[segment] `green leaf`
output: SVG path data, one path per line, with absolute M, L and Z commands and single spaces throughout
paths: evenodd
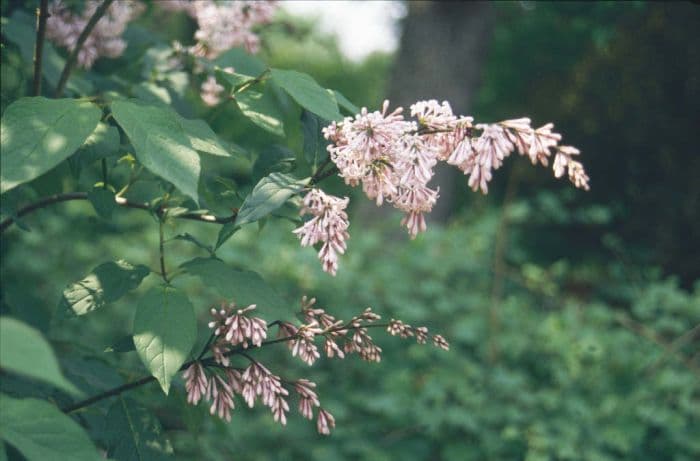
M 76 151 L 96 127 L 101 116 L 101 110 L 92 103 L 73 99 L 49 99 L 41 97 L 24 97 L 7 107 L 0 123 L 0 145 L 1 149 L 0 166 L 0 194 L 35 178 L 49 171 Z
M 168 459 L 167 454 L 172 453 L 171 443 L 167 439 L 157 418 L 145 408 L 132 400 L 120 396 L 107 413 L 106 420 L 106 436 L 108 447 L 107 457 L 119 461 L 146 460 L 155 460 Z
M 271 133 L 281 137 L 284 135 L 283 115 L 273 94 L 267 90 L 265 83 L 258 83 L 235 95 L 235 101 L 242 113 L 253 123 Z
M 260 180 L 253 190 L 246 198 L 239 212 L 235 223 L 239 226 L 248 223 L 253 222 L 269 214 L 284 204 L 292 195 L 297 194 L 302 191 L 310 178 L 300 180 L 292 176 L 279 173 L 273 173 Z
M 0 437 L 15 448 L 29 461 L 63 460 L 80 461 L 95 461 L 101 458 L 92 442 L 82 428 L 72 419 L 61 412 L 53 405 L 47 402 L 35 399 L 16 399 L 0 393 Z
M 133 96 L 134 96 L 148 103 L 153 103 L 170 105 L 172 103 L 172 99 L 167 89 L 150 82 L 142 82 L 132 88 Z
M 326 124 L 319 117 L 309 111 L 303 110 L 301 117 L 303 137 L 303 150 L 306 161 L 311 165 L 315 167 L 323 156 L 325 156 L 327 143 L 322 134 L 322 127 Z
M 200 248 L 205 250 L 212 255 L 213 251 L 210 245 L 205 244 L 189 233 L 182 233 L 184 234 L 179 234 L 172 238 L 175 240 L 181 240 L 189 242 Z
M 180 118 L 180 123 L 193 148 L 198 151 L 218 156 L 227 157 L 231 156 L 229 152 L 206 122 L 200 119 L 191 119 Z
M 138 354 L 145 366 L 159 382 L 163 391 L 168 394 L 172 378 L 176 375 L 190 352 L 196 340 L 196 321 L 192 305 L 184 293 L 170 286 L 161 286 L 150 289 L 138 304 L 133 326 L 134 342 Z
M 252 271 L 234 269 L 221 260 L 213 258 L 195 258 L 185 263 L 181 266 L 187 273 L 200 277 L 204 284 L 216 290 L 219 295 L 228 300 L 234 301 L 240 306 L 246 306 L 252 304 L 257 304 L 259 310 L 271 316 L 281 316 L 288 315 L 290 311 L 289 306 L 264 280 L 260 275 Z
M 238 231 L 241 227 L 235 224 L 235 222 L 228 222 L 221 227 L 218 234 L 215 249 L 216 251 L 222 245 Z
M 115 199 L 115 195 L 111 190 L 100 187 L 95 187 L 88 192 L 88 199 L 91 203 L 99 216 L 107 220 L 111 219 L 112 214 L 117 205 Z
M 339 106 L 347 111 L 351 114 L 358 114 L 360 111 L 360 109 L 345 97 L 343 94 L 336 90 L 328 90 L 333 92 L 334 95 Z
M 143 265 L 134 265 L 122 260 L 101 264 L 83 279 L 67 286 L 63 292 L 63 296 L 59 305 L 59 312 L 71 312 L 77 315 L 83 315 L 106 305 L 119 299 L 128 292 L 139 286 L 141 282 L 150 272 L 149 268 Z
M 256 77 L 248 75 L 232 72 L 228 72 L 222 69 L 217 68 L 215 72 L 217 80 L 221 83 L 229 84 L 230 88 L 230 93 L 232 94 L 242 86 L 255 80 L 256 80 Z
M 289 70 L 271 69 L 272 80 L 289 94 L 299 105 L 322 118 L 326 120 L 334 120 L 339 121 L 343 118 L 339 111 L 335 99 L 310 76 L 296 71 Z
M 95 129 L 85 141 L 78 151 L 80 157 L 80 161 L 85 164 L 89 164 L 93 162 L 110 156 L 110 155 L 118 153 L 120 146 L 120 138 L 118 129 L 103 122 L 99 122 Z
M 120 100 L 112 103 L 112 114 L 129 138 L 135 150 L 136 157 L 146 168 L 156 175 L 172 183 L 182 192 L 197 201 L 198 197 L 197 192 L 201 166 L 199 155 L 192 146 L 189 137 L 181 125 L 182 118 L 168 107 L 143 104 L 133 100 Z
M 229 67 L 233 67 L 237 73 L 252 75 L 259 75 L 265 71 L 266 67 L 265 63 L 256 57 L 248 53 L 243 48 L 233 48 L 223 53 L 214 60 L 214 64 L 222 68 Z
M 294 169 L 296 161 L 296 155 L 287 147 L 275 144 L 267 147 L 262 150 L 256 160 L 253 166 L 252 176 L 254 180 L 258 180 L 267 175 L 273 172 L 288 172 Z
M 46 382 L 72 394 L 81 395 L 80 391 L 63 376 L 51 347 L 39 331 L 13 318 L 2 316 L 0 320 L 0 368 L 31 378 Z

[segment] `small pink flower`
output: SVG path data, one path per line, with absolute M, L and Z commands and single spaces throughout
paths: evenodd
M 324 409 L 319 409 L 317 419 L 317 429 L 319 433 L 325 435 L 329 435 L 331 429 L 335 428 L 335 420 L 333 416 L 329 412 Z
M 208 76 L 206 80 L 202 83 L 201 88 L 200 95 L 204 103 L 208 106 L 215 106 L 221 102 L 221 94 L 224 90 L 223 86 L 218 84 L 216 78 L 213 76 Z
M 319 407 L 320 405 L 316 392 L 314 391 L 316 384 L 305 379 L 300 379 L 295 384 L 295 390 L 300 397 L 298 408 L 300 414 L 304 417 L 310 420 L 313 418 L 313 407 Z
M 78 66 L 89 69 L 100 56 L 115 58 L 121 55 L 126 47 L 126 43 L 121 37 L 126 28 L 127 23 L 143 12 L 144 6 L 139 2 L 126 0 L 111 3 L 105 14 L 97 23 L 85 41 L 77 57 Z M 85 3 L 85 8 L 80 15 L 72 13 L 61 0 L 56 0 L 49 5 L 49 15 L 46 25 L 46 35 L 48 39 L 60 46 L 72 51 L 77 43 L 78 38 L 101 2 L 90 0 Z
M 173 11 L 184 11 L 197 21 L 198 28 L 195 34 L 195 38 L 198 42 L 193 48 L 193 52 L 197 55 L 211 59 L 215 58 L 228 49 L 240 46 L 244 46 L 250 53 L 255 53 L 259 50 L 260 38 L 252 31 L 257 26 L 271 22 L 273 14 L 276 10 L 276 1 L 238 1 L 218 2 L 211 0 L 197 0 L 192 2 L 178 1 L 156 2 L 160 7 Z
M 218 417 L 230 423 L 231 417 L 230 411 L 235 407 L 232 390 L 228 383 L 218 375 L 215 375 L 210 379 L 207 391 L 207 400 L 211 401 L 210 412 L 211 415 L 217 414 Z
M 301 240 L 301 246 L 310 246 L 320 242 L 324 242 L 318 254 L 324 270 L 332 275 L 336 275 L 338 264 L 338 254 L 344 254 L 346 247 L 345 241 L 350 237 L 347 231 L 349 224 L 347 215 L 345 211 L 349 200 L 348 198 L 341 199 L 324 193 L 319 189 L 311 189 L 304 198 L 301 214 L 313 214 L 312 218 L 303 225 L 293 231 Z
M 185 386 L 187 394 L 187 402 L 193 405 L 197 405 L 198 403 L 207 392 L 208 380 L 205 371 L 200 362 L 195 362 L 184 371 L 183 376 L 185 380 Z
M 445 339 L 445 338 L 440 335 L 434 335 L 432 339 L 433 341 L 433 345 L 447 351 L 449 351 L 449 344 Z

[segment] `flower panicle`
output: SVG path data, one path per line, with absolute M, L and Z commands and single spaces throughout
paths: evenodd
M 210 358 L 193 361 L 183 372 L 188 403 L 194 406 L 204 401 L 209 405 L 209 413 L 230 422 L 235 405 L 235 399 L 238 395 L 248 407 L 253 408 L 257 402 L 269 408 L 275 421 L 285 426 L 290 408 L 290 394 L 298 398 L 297 410 L 303 418 L 313 420 L 315 412 L 317 431 L 327 436 L 335 426 L 334 416 L 321 406 L 314 382 L 304 378 L 293 381 L 286 381 L 248 354 L 251 350 L 262 346 L 267 335 L 267 325 L 262 319 L 251 316 L 257 305 L 240 308 L 233 302 L 225 302 L 210 310 L 211 320 L 208 325 L 214 335 L 209 343 Z M 336 318 L 317 305 L 316 299 L 303 296 L 301 300 L 300 324 L 284 321 L 276 321 L 269 324 L 278 326 L 278 339 L 285 340 L 292 355 L 311 365 L 322 356 L 315 340 L 323 340 L 322 350 L 328 358 L 343 358 L 347 355 L 356 354 L 364 361 L 380 362 L 382 349 L 376 345 L 368 330 L 374 327 L 385 327 L 390 334 L 404 338 L 414 337 L 418 343 L 425 344 L 429 339 L 427 327 L 413 327 L 399 320 L 393 319 L 386 325 L 377 323 L 382 318 L 369 307 L 352 317 L 347 322 Z M 232 354 L 241 354 L 250 362 L 244 369 L 231 366 Z M 447 350 L 450 346 L 442 336 L 434 335 L 431 340 L 435 346 Z
M 404 213 L 401 223 L 412 239 L 427 229 L 425 215 L 431 212 L 440 196 L 439 188 L 430 185 L 437 163 L 443 162 L 456 167 L 467 176 L 467 184 L 473 190 L 486 194 L 494 173 L 514 151 L 526 157 L 535 165 L 549 166 L 550 158 L 554 157 L 554 176 L 558 178 L 566 174 L 575 187 L 589 191 L 589 179 L 581 163 L 573 158 L 580 153 L 575 147 L 560 145 L 561 135 L 553 131 L 554 126 L 551 122 L 533 129 L 530 118 L 525 117 L 493 123 L 474 123 L 473 117 L 455 115 L 448 101 L 426 100 L 410 105 L 410 114 L 416 121 L 404 119 L 402 106 L 389 112 L 389 101 L 384 101 L 381 110 L 370 112 L 366 107 L 353 117 L 346 117 L 340 122 L 333 122 L 321 131 L 330 143 L 327 147 L 330 159 L 338 170 L 339 176 L 350 186 L 361 186 L 365 195 L 379 206 L 387 202 Z M 335 276 L 338 266 L 338 255 L 344 253 L 347 237 L 347 217 L 344 212 L 340 220 L 326 203 L 340 199 L 326 195 L 318 189 L 311 189 L 306 195 L 301 213 L 315 216 L 293 232 L 301 239 L 302 246 L 308 246 L 323 242 L 319 254 L 324 270 Z M 331 226 L 338 221 L 343 225 Z M 344 200 L 342 210 L 348 205 Z

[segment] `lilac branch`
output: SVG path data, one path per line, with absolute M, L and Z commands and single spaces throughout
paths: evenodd
M 40 209 L 59 203 L 76 200 L 88 200 L 88 194 L 85 192 L 73 192 L 69 193 L 57 194 L 43 198 L 24 207 L 19 210 L 12 216 L 4 220 L 0 224 L 0 234 L 8 228 L 20 218 Z M 233 214 L 227 217 L 219 217 L 208 214 L 186 213 L 176 216 L 177 218 L 197 221 L 215 224 L 225 224 L 235 221 L 238 212 L 234 212 Z M 167 208 L 159 208 L 154 211 L 148 203 L 143 203 L 131 202 L 121 197 L 116 197 L 115 201 L 117 205 L 127 208 L 140 209 L 154 212 L 160 217 L 164 216 L 168 210 Z
M 34 69 L 32 93 L 35 97 L 41 95 L 42 72 L 43 52 L 43 48 L 46 30 L 46 24 L 48 16 L 48 0 L 41 0 L 40 6 L 37 12 L 37 31 L 34 58 Z
M 130 390 L 155 381 L 157 379 L 153 376 L 145 376 L 137 380 L 114 388 L 70 405 L 61 408 L 60 410 L 65 413 L 70 413 L 88 406 L 107 398 L 119 395 Z M 351 326 L 345 325 L 329 329 L 325 332 L 328 333 L 345 330 L 355 330 L 361 328 L 385 328 L 390 325 L 387 323 L 358 326 Z M 180 367 L 179 371 L 184 371 L 194 363 L 199 362 L 204 366 L 217 366 L 213 356 L 202 360 L 198 359 L 189 361 L 184 364 Z M 263 342 L 258 348 L 274 344 L 286 342 L 299 338 L 299 335 L 293 335 L 282 338 L 279 338 Z M 249 348 L 239 347 L 226 353 L 225 356 L 240 355 L 257 348 L 255 347 Z
M 78 55 L 91 32 L 110 6 L 114 0 L 106 0 L 98 7 L 88 22 L 78 38 L 74 48 L 67 60 L 63 70 L 58 84 L 56 88 L 54 96 L 57 98 L 61 96 L 64 90 L 70 75 L 77 61 Z

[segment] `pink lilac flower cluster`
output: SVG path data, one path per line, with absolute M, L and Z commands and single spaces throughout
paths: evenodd
M 231 1 L 195 0 L 193 1 L 169 1 L 157 2 L 160 7 L 173 11 L 184 11 L 197 21 L 198 28 L 194 35 L 197 43 L 191 51 L 196 55 L 211 59 L 215 58 L 223 52 L 234 47 L 243 46 L 251 53 L 256 53 L 261 45 L 258 35 L 252 31 L 256 26 L 269 23 L 276 10 L 277 6 L 275 1 Z
M 91 68 L 95 61 L 102 56 L 113 58 L 119 57 L 124 51 L 126 47 L 126 43 L 121 37 L 126 28 L 127 23 L 141 13 L 144 8 L 140 2 L 123 0 L 111 3 L 105 14 L 97 23 L 80 50 L 77 57 L 77 62 L 79 66 L 87 69 Z M 101 2 L 92 0 L 87 1 L 81 14 L 76 14 L 69 9 L 62 0 L 54 0 L 49 7 L 49 15 L 46 25 L 46 37 L 59 46 L 64 47 L 71 51 L 75 48 L 78 38 Z
M 195 361 L 189 365 L 183 374 L 188 404 L 196 405 L 201 401 L 209 402 L 211 414 L 229 422 L 235 405 L 234 395 L 239 395 L 251 409 L 258 400 L 271 410 L 274 420 L 285 426 L 290 409 L 288 401 L 291 391 L 298 397 L 298 413 L 311 421 L 314 417 L 314 409 L 318 410 L 316 414 L 317 431 L 327 436 L 335 426 L 335 420 L 331 413 L 321 407 L 314 382 L 303 378 L 292 382 L 284 380 L 245 352 L 266 345 L 268 325 L 261 319 L 249 315 L 257 307 L 253 305 L 240 309 L 233 303 L 225 304 L 211 310 L 212 321 L 208 324 L 212 331 L 212 340 L 208 348 L 212 353 L 211 358 Z M 342 358 L 355 352 L 362 360 L 380 362 L 382 350 L 373 341 L 367 330 L 373 327 L 386 327 L 389 333 L 404 338 L 415 337 L 418 343 L 425 344 L 428 338 L 428 330 L 424 327 L 413 327 L 393 318 L 387 325 L 376 324 L 381 317 L 368 308 L 347 322 L 337 319 L 316 306 L 315 298 L 308 299 L 305 295 L 301 302 L 301 315 L 304 323 L 298 325 L 288 322 L 278 321 L 272 323 L 278 326 L 278 338 L 268 343 L 286 342 L 292 354 L 311 366 L 321 356 L 314 340 L 324 338 L 323 350 L 328 358 Z M 237 354 L 243 356 L 250 362 L 246 368 L 231 367 L 230 357 Z M 442 336 L 434 335 L 432 339 L 435 346 L 446 350 L 450 347 Z
M 212 107 L 220 103 L 222 99 L 222 94 L 225 88 L 217 82 L 216 78 L 212 75 L 209 75 L 205 81 L 201 84 L 200 91 L 200 95 L 205 105 Z M 222 69 L 225 72 L 233 74 L 235 69 L 231 67 L 226 67 Z
M 579 151 L 571 146 L 560 146 L 561 135 L 552 131 L 553 125 L 549 123 L 536 129 L 532 128 L 530 119 L 523 118 L 490 124 L 473 124 L 473 117 L 455 116 L 448 102 L 439 103 L 435 100 L 417 102 L 410 107 L 410 113 L 417 121 L 404 120 L 401 107 L 389 113 L 389 102 L 385 101 L 381 111 L 370 112 L 364 107 L 361 112 L 338 123 L 334 122 L 323 130 L 324 135 L 331 143 L 328 147 L 330 157 L 339 170 L 339 174 L 349 186 L 362 185 L 365 194 L 379 205 L 386 201 L 405 213 L 402 223 L 412 238 L 426 229 L 424 214 L 431 211 L 439 195 L 439 190 L 428 185 L 434 174 L 434 167 L 440 160 L 453 165 L 469 176 L 468 183 L 471 188 L 487 194 L 493 171 L 501 167 L 505 158 L 515 151 L 530 158 L 533 164 L 540 163 L 546 167 L 553 153 L 555 176 L 560 177 L 566 171 L 576 187 L 588 190 L 588 178 L 581 164 L 572 159 Z
M 305 247 L 314 245 L 319 242 L 323 243 L 318 254 L 324 270 L 332 275 L 336 274 L 338 266 L 338 254 L 344 254 L 346 247 L 345 241 L 350 237 L 347 231 L 349 224 L 347 214 L 345 210 L 349 201 L 347 197 L 342 199 L 325 193 L 321 189 L 313 188 L 305 195 L 300 213 L 304 215 L 310 213 L 313 217 L 300 227 L 292 231 L 301 239 L 301 245 Z

